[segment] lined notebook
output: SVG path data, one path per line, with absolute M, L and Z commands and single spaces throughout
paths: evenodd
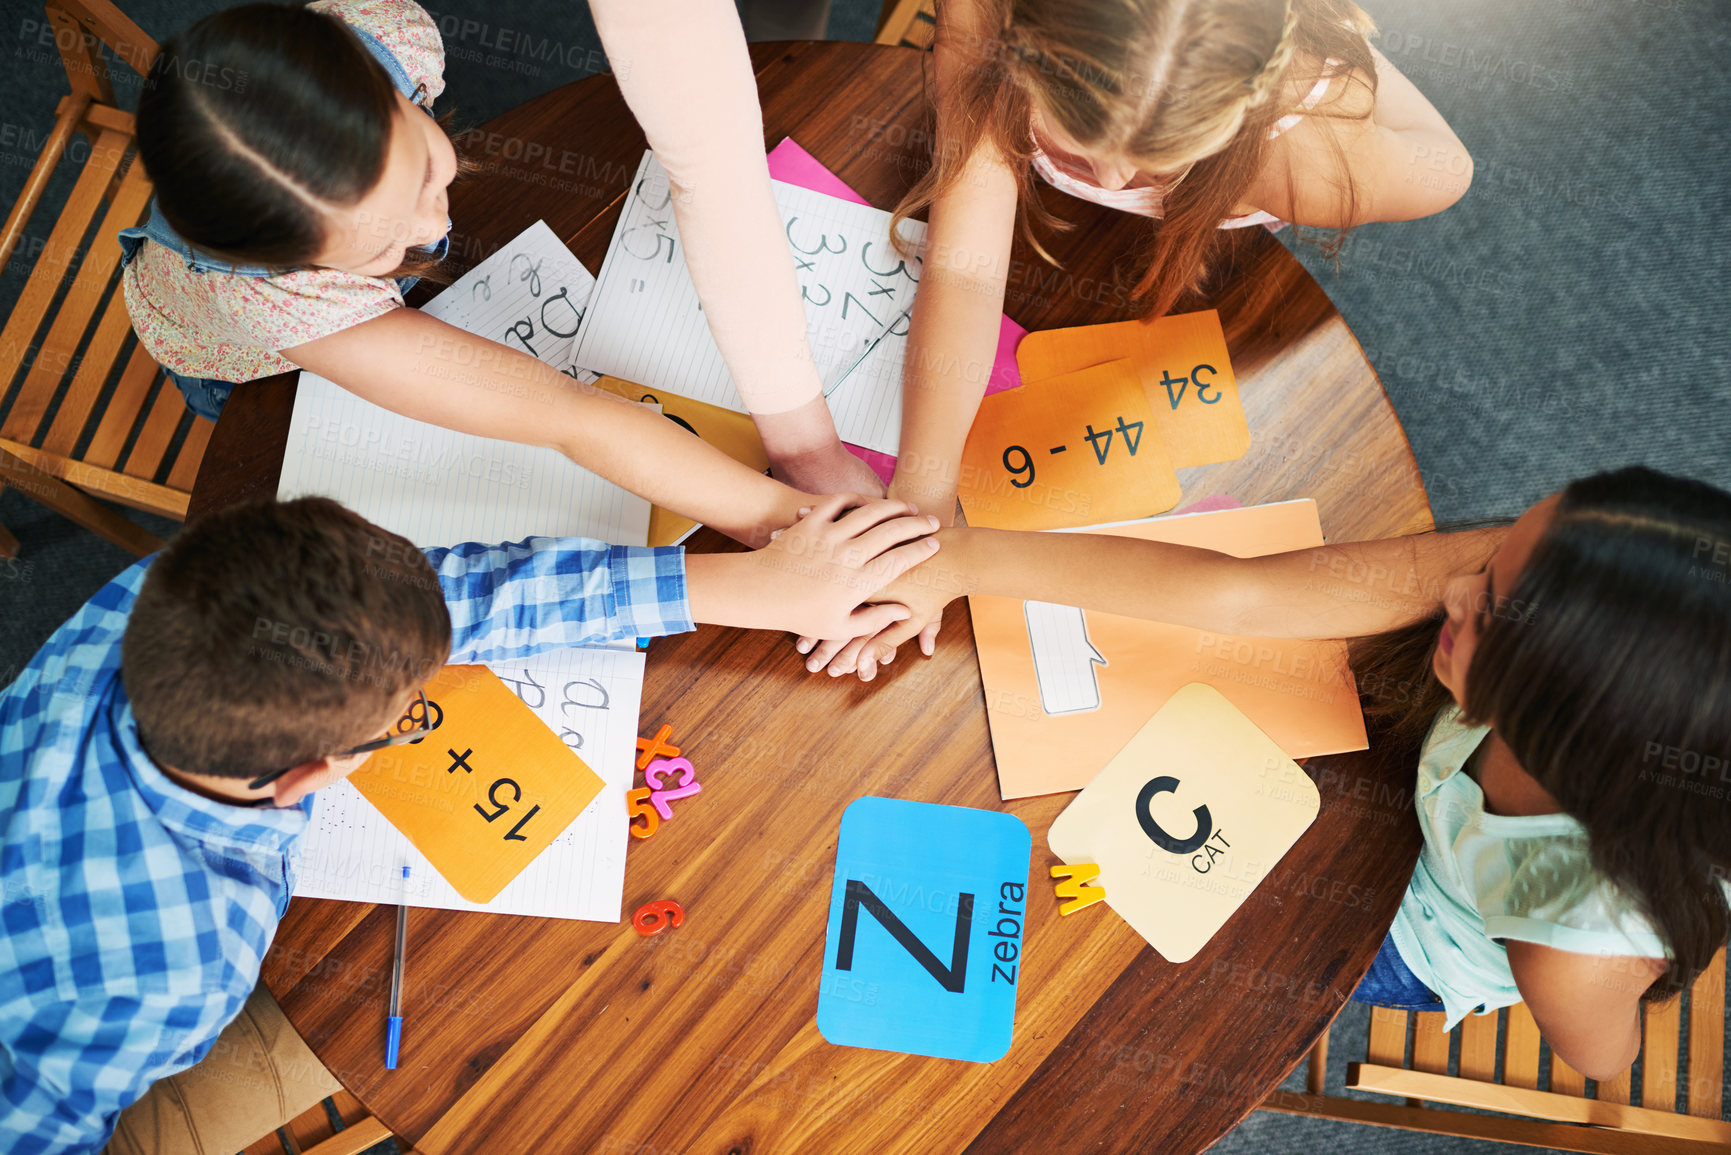
M 890 245 L 890 213 L 775 180 L 773 188 L 806 311 L 809 344 L 842 440 L 893 455 L 899 446 L 902 366 L 911 307 L 921 267 L 917 257 L 904 261 Z M 741 412 L 747 412 L 712 337 L 686 267 L 675 221 L 668 175 L 651 152 L 644 152 L 573 351 L 578 362 L 592 370 Z M 925 225 L 907 220 L 901 227 L 903 237 L 916 247 L 924 240 Z
M 335 498 L 380 525 L 423 546 L 512 541 L 535 535 L 583 536 L 621 544 L 645 544 L 650 503 L 582 468 L 558 452 L 441 429 L 385 410 L 312 373 L 301 373 L 278 496 L 317 494 Z M 324 898 L 613 921 L 620 917 L 627 824 L 624 795 L 634 781 L 635 734 L 642 690 L 643 657 L 630 648 L 558 649 L 521 662 L 489 665 L 557 733 L 576 728 L 583 757 L 608 786 L 543 854 L 484 907 L 462 900 L 403 836 L 347 782 L 319 791 L 298 864 L 294 893 Z M 574 336 L 595 282 L 544 223 L 538 222 L 439 295 L 424 311 L 465 330 L 531 353 L 574 379 L 593 380 L 573 359 Z M 565 687 L 578 683 L 575 705 L 566 704 Z

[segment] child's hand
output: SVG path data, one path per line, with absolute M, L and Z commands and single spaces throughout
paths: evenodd
M 891 663 L 900 645 L 918 636 L 921 649 L 929 658 L 935 651 L 935 638 L 940 627 L 943 607 L 953 598 L 969 591 L 966 575 L 940 562 L 922 565 L 899 578 L 880 592 L 879 598 L 896 601 L 907 607 L 911 614 L 872 635 L 824 639 L 813 636 L 801 637 L 796 645 L 801 653 L 809 653 L 806 663 L 808 671 L 816 672 L 827 667 L 832 677 L 857 672 L 862 681 L 872 681 L 879 665 Z
M 879 592 L 917 564 L 930 558 L 938 550 L 936 518 L 911 516 L 916 508 L 902 501 L 869 501 L 859 495 L 840 495 L 823 498 L 792 526 L 777 532 L 768 546 L 748 556 L 756 569 L 753 597 L 774 625 L 806 636 L 870 637 L 908 616 L 908 608 L 898 604 L 862 605 L 870 601 L 890 601 Z

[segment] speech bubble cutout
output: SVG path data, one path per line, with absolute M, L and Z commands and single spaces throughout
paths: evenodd
M 1102 699 L 1094 666 L 1110 664 L 1089 639 L 1084 611 L 1078 607 L 1027 600 L 1023 606 L 1043 711 L 1052 715 L 1092 711 L 1100 708 Z

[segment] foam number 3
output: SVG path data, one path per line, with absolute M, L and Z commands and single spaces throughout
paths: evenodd
M 671 820 L 672 812 L 668 802 L 698 794 L 703 787 L 696 781 L 694 768 L 687 758 L 679 757 L 671 759 L 658 759 L 650 763 L 644 772 L 644 779 L 650 791 L 648 799 L 661 818 Z M 677 788 L 668 789 L 664 784 L 663 775 L 674 770 L 680 771 L 681 777 Z
M 511 804 L 500 802 L 497 795 L 501 787 L 509 786 L 512 793 L 511 803 L 521 801 L 521 789 L 515 781 L 509 778 L 499 778 L 488 789 L 488 800 L 496 809 L 490 814 L 477 803 L 474 808 L 489 824 L 511 810 Z M 527 841 L 526 837 L 519 832 L 540 809 L 540 804 L 536 804 L 503 836 L 503 840 Z

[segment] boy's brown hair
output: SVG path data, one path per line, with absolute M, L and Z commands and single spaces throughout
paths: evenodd
M 304 498 L 289 502 L 262 501 L 215 512 L 192 524 L 151 564 L 130 616 L 122 645 L 122 677 L 145 746 L 155 760 L 185 772 L 247 778 L 335 753 L 380 736 L 403 695 L 435 673 L 448 655 L 452 631 L 449 614 L 433 568 L 417 547 L 328 499 Z

